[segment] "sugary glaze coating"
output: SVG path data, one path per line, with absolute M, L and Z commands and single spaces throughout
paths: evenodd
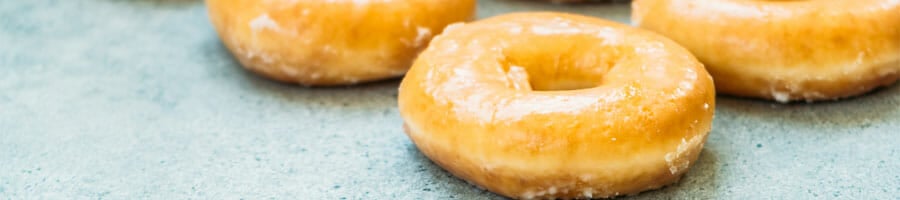
M 207 0 L 208 11 L 212 22 L 224 43 L 245 68 L 279 81 L 319 86 L 340 85 L 397 77 L 404 74 L 419 51 L 425 48 L 432 37 L 440 33 L 446 25 L 456 22 L 466 21 L 474 17 L 475 0 L 259 0 Z
M 784 102 L 799 100 L 812 101 L 842 98 L 862 94 L 880 86 L 893 84 L 900 76 L 900 0 L 869 0 L 847 1 L 806 0 L 798 1 L 723 0 L 634 0 L 632 22 L 641 27 L 658 32 L 685 46 L 704 64 L 716 80 L 716 87 L 719 92 L 733 95 L 769 99 Z
M 713 80 L 699 62 L 686 49 L 659 35 L 602 19 L 562 13 L 514 13 L 490 18 L 468 24 L 451 25 L 422 53 L 400 85 L 399 108 L 408 135 L 422 153 L 455 175 L 490 191 L 512 198 L 593 198 L 632 194 L 674 183 L 698 157 L 710 129 L 715 105 Z

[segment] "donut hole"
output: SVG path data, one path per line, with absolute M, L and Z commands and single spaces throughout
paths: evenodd
M 561 36 L 556 35 L 552 36 L 542 36 L 522 38 L 514 42 L 504 50 L 505 60 L 502 66 L 516 89 L 522 89 L 536 91 L 552 91 L 573 90 L 593 88 L 602 84 L 604 75 L 615 65 L 617 60 L 621 57 L 617 48 L 604 43 L 600 37 L 586 35 L 569 35 Z

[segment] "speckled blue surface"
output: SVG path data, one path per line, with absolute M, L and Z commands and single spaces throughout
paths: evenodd
M 396 108 L 397 80 L 352 87 L 313 89 L 271 82 L 242 70 L 219 42 L 207 20 L 202 2 L 193 0 L 20 0 L 0 2 L 0 199 L 271 199 L 495 199 L 500 198 L 453 178 L 419 153 L 403 133 Z M 757 199 L 900 199 L 900 86 L 895 85 L 867 95 L 843 101 L 811 104 L 781 104 L 719 96 L 714 128 L 699 161 L 679 184 L 638 195 L 636 199 Z M 483 17 L 518 10 L 557 10 L 583 13 L 628 22 L 628 4 L 601 4 L 566 6 L 526 1 L 481 0 L 479 15 Z

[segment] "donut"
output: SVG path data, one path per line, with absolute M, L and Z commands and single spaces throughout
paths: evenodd
M 594 198 L 633 194 L 660 187 L 677 181 L 697 159 L 711 126 L 715 104 L 715 93 L 712 78 L 697 59 L 676 43 L 657 34 L 610 21 L 578 15 L 548 12 L 506 14 L 471 23 L 451 25 L 426 48 L 400 83 L 398 98 L 398 108 L 404 123 L 405 132 L 421 153 L 457 177 L 498 194 L 513 198 Z
M 729 0 L 715 1 L 669 0 L 635 0 L 632 4 L 632 21 L 637 26 L 654 31 L 668 37 L 689 49 L 707 68 L 716 80 L 716 87 L 720 93 L 744 97 L 767 99 L 779 102 L 831 100 L 859 95 L 879 87 L 890 85 L 900 78 L 900 0 L 820 1 Z
M 274 80 L 310 86 L 325 86 L 346 85 L 398 77 L 404 74 L 418 53 L 425 48 L 432 37 L 440 33 L 447 24 L 473 19 L 475 11 L 475 0 L 330 0 L 326 1 L 268 0 L 206 0 L 210 20 L 225 46 L 245 68 Z

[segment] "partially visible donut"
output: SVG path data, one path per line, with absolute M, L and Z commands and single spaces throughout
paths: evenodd
M 634 0 L 633 5 L 633 21 L 637 26 L 658 32 L 684 45 L 704 64 L 716 80 L 716 86 L 719 92 L 732 95 L 776 100 L 780 102 L 829 100 L 862 94 L 880 86 L 890 85 L 900 78 L 900 0 L 823 1 L 819 0 L 786 1 L 744 0 L 697 1 L 692 0 Z
M 685 49 L 672 41 L 651 32 L 596 18 L 560 13 L 515 13 L 490 18 L 464 25 L 452 25 L 433 41 L 417 60 L 400 85 L 399 108 L 408 135 L 422 153 L 456 176 L 496 193 L 512 198 L 592 198 L 625 195 L 661 187 L 677 181 L 697 159 L 711 126 L 715 104 L 715 92 L 712 79 L 701 64 Z
M 425 48 L 432 37 L 440 33 L 447 24 L 473 19 L 476 0 L 311 0 L 307 1 L 287 0 L 207 0 L 209 15 L 223 42 L 245 68 L 279 81 L 319 86 L 344 85 L 396 77 L 404 74 L 419 51 Z

